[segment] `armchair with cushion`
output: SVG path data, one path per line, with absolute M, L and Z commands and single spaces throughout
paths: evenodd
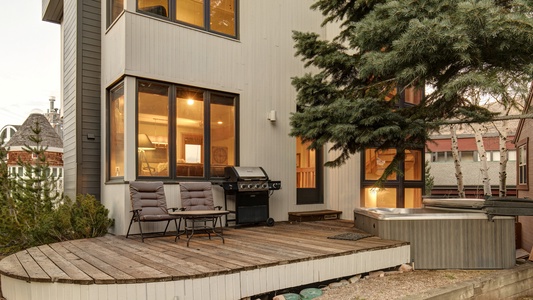
M 181 210 L 188 211 L 200 210 L 204 211 L 209 210 L 215 211 L 216 210 L 221 210 L 222 206 L 214 206 L 214 202 L 212 190 L 212 184 L 209 182 L 180 182 L 180 186 L 181 202 L 182 206 Z M 185 229 L 188 236 L 187 228 L 190 228 L 194 231 L 196 223 L 204 223 L 201 227 L 206 228 L 206 222 L 213 222 L 213 226 L 208 228 L 215 228 L 218 220 L 222 224 L 221 219 L 222 215 L 215 215 L 217 216 L 190 218 L 186 218 L 185 222 L 189 221 L 191 225 L 185 224 Z
M 156 232 L 157 236 L 164 236 L 171 221 L 174 221 L 177 231 L 178 229 L 178 225 L 177 220 L 181 218 L 179 216 L 171 215 L 167 206 L 163 182 L 143 181 L 130 182 L 130 196 L 132 207 L 132 216 L 126 237 L 128 237 L 130 232 L 131 227 L 134 222 L 139 223 L 139 229 L 142 241 L 144 242 L 144 237 L 142 229 L 141 222 L 159 222 L 166 221 L 167 223 L 163 232 Z M 169 210 L 176 210 L 173 208 Z

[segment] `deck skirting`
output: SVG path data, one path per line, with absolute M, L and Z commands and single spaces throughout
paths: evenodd
M 410 248 L 408 244 L 397 247 L 371 251 L 359 252 L 351 254 L 260 268 L 215 276 L 172 281 L 116 284 L 88 284 L 36 282 L 29 282 L 2 275 L 2 290 L 5 298 L 11 300 L 81 300 L 85 299 L 114 300 L 120 299 L 139 300 L 159 299 L 180 300 L 224 299 L 231 300 L 239 299 L 273 291 L 372 271 L 387 268 L 408 262 L 410 258 Z

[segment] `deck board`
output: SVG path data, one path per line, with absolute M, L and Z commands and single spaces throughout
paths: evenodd
M 137 237 L 127 239 L 122 236 L 107 236 L 98 238 L 69 241 L 27 249 L 0 261 L 0 274 L 28 281 L 52 282 L 56 281 L 83 284 L 135 283 L 146 282 L 155 282 L 210 277 L 235 273 L 243 271 L 255 271 L 267 267 L 283 266 L 293 263 L 299 263 L 313 260 L 404 246 L 407 242 L 384 240 L 374 236 L 356 241 L 334 240 L 327 237 L 341 233 L 358 231 L 353 226 L 353 222 L 337 220 L 294 223 L 278 222 L 273 227 L 255 226 L 236 228 L 225 228 L 224 233 L 225 243 L 218 237 L 213 236 L 210 241 L 206 235 L 195 235 L 190 242 L 190 247 L 186 247 L 186 241 L 183 237 L 176 242 L 172 236 L 145 239 L 144 243 Z

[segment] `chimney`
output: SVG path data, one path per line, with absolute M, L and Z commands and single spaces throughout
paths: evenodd
M 54 96 L 50 96 L 49 103 L 50 101 L 50 107 L 48 112 L 50 113 L 55 111 L 54 106 L 55 98 Z

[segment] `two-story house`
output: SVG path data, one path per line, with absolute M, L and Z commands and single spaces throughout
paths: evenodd
M 270 178 L 282 181 L 282 188 L 270 196 L 270 216 L 277 221 L 288 220 L 288 212 L 332 209 L 342 211 L 342 218 L 352 219 L 354 207 L 382 205 L 393 206 L 419 206 L 423 188 L 423 149 L 411 152 L 405 168 L 408 178 L 391 178 L 385 191 L 375 191 L 372 186 L 394 151 L 377 154 L 373 150 L 357 155 L 341 168 L 323 169 L 323 162 L 335 156 L 327 151 L 312 151 L 289 135 L 290 130 L 289 117 L 296 109 L 296 93 L 290 78 L 310 72 L 294 54 L 292 31 L 313 31 L 326 39 L 334 37 L 339 30 L 335 25 L 321 26 L 323 19 L 321 12 L 309 9 L 312 2 L 304 0 L 281 1 L 219 0 L 204 1 L 192 0 L 44 0 L 43 5 L 43 20 L 60 24 L 62 44 L 62 96 L 64 103 L 65 193 L 70 196 L 80 193 L 95 194 L 109 210 L 115 221 L 114 233 L 125 234 L 130 217 L 129 182 L 135 180 L 164 180 L 169 206 L 179 206 L 179 181 L 209 181 L 216 183 L 224 180 L 224 166 L 262 166 Z M 222 206 L 224 193 L 220 186 L 215 185 L 215 203 Z M 401 95 L 406 102 L 418 102 L 421 94 Z

